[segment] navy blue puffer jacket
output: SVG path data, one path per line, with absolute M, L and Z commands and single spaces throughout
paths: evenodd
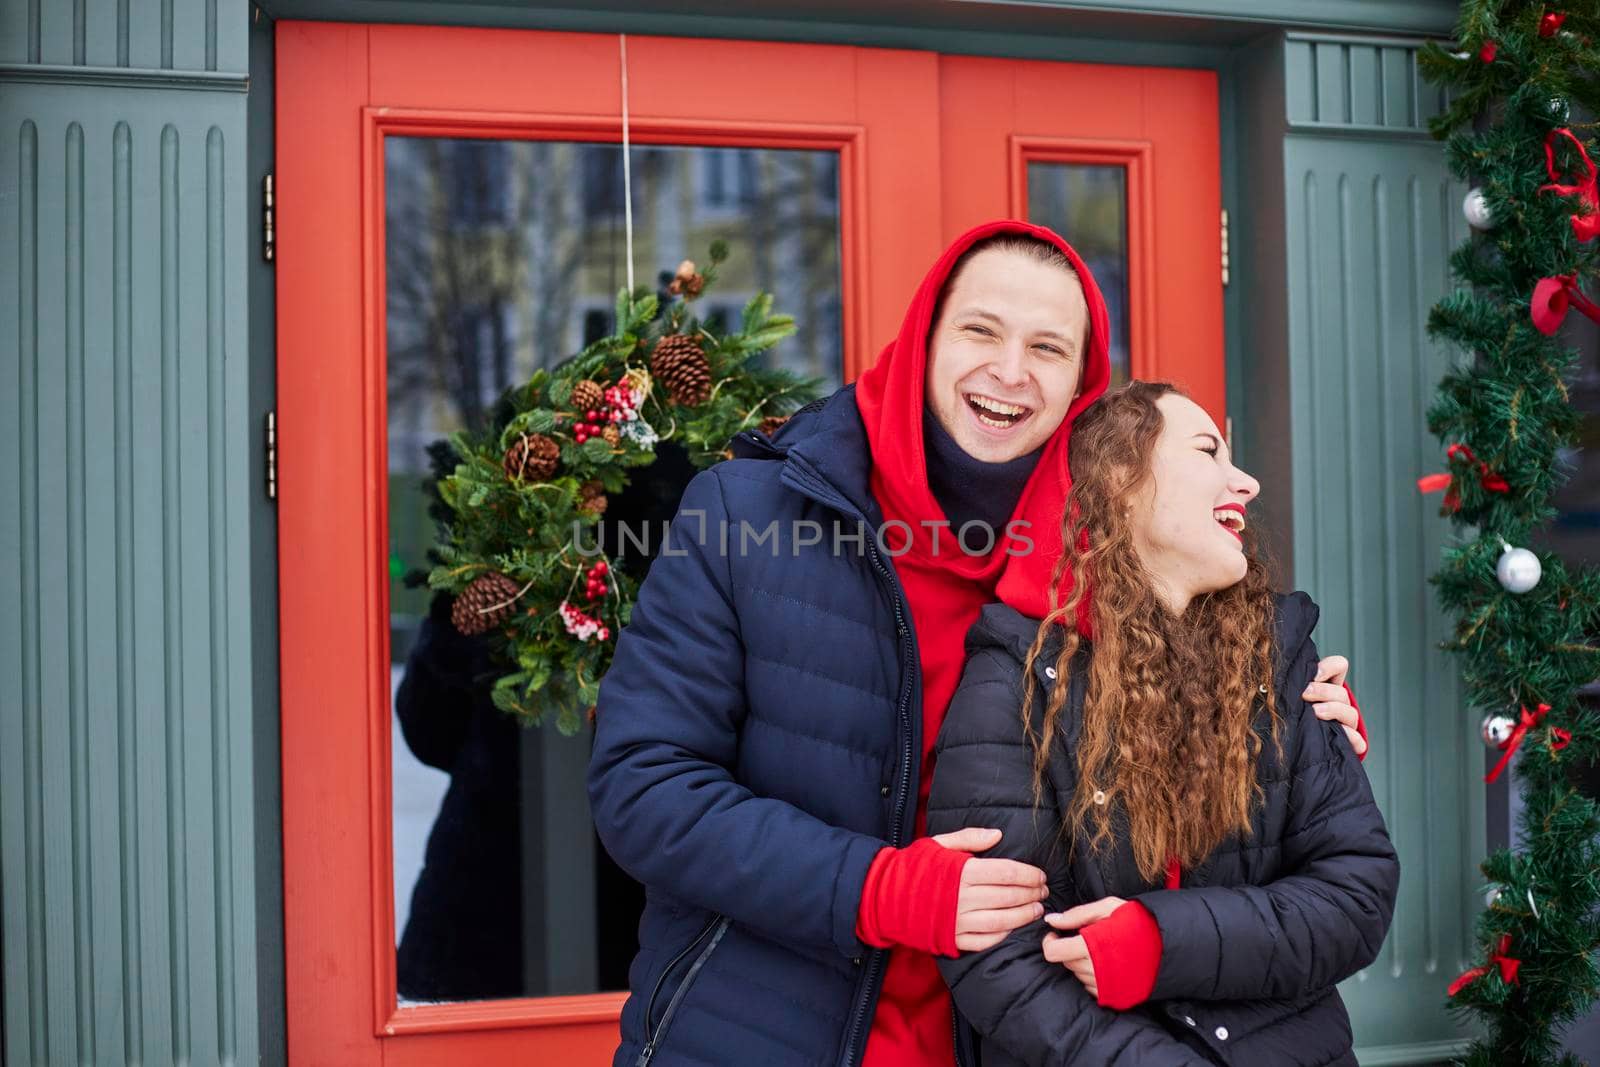
M 888 953 L 866 947 L 854 934 L 866 871 L 880 848 L 909 839 L 917 789 L 921 697 L 915 639 L 894 569 L 871 541 L 880 518 L 869 492 L 869 450 L 851 387 L 795 416 L 772 443 L 757 434 L 740 435 L 735 458 L 695 477 L 641 592 L 600 691 L 589 790 L 595 826 L 610 855 L 648 890 L 615 1064 L 826 1066 L 859 1064 Z
M 1077 784 L 1073 746 L 1081 728 L 1086 670 L 1076 668 L 1039 807 L 1032 800 L 1032 755 L 1020 722 L 1024 662 L 1039 623 L 1002 604 L 986 607 L 968 637 L 969 661 L 940 733 L 928 820 L 930 834 L 971 826 L 998 827 L 1005 836 L 991 853 L 1037 865 L 1048 873 L 1052 912 L 1113 895 L 1143 903 L 1161 929 L 1162 956 L 1150 1002 L 1126 1013 L 1100 1007 L 1067 969 L 1043 958 L 1043 921 L 1018 929 L 991 950 L 939 962 L 961 1015 L 981 1034 L 983 1067 L 1066 1065 L 1074 1067 L 1200 1067 L 1204 1065 L 1315 1067 L 1355 1065 L 1349 1019 L 1334 985 L 1375 959 L 1392 917 L 1400 867 L 1364 773 L 1339 726 L 1318 720 L 1300 695 L 1315 673 L 1318 657 L 1310 636 L 1319 613 L 1308 597 L 1300 593 L 1278 599 L 1276 691 L 1279 695 L 1283 759 L 1264 744 L 1257 772 L 1265 796 L 1253 819 L 1252 836 L 1231 838 L 1171 891 L 1144 882 L 1123 834 L 1104 855 L 1061 846 L 1059 820 Z M 1038 729 L 1060 646 L 1058 636 L 1034 664 L 1040 689 L 1032 713 Z

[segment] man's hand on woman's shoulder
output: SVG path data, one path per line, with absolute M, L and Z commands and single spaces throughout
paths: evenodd
M 1369 747 L 1362 717 L 1353 694 L 1346 683 L 1350 662 L 1343 656 L 1330 656 L 1320 660 L 1314 680 L 1302 693 L 1302 698 L 1313 705 L 1316 716 L 1321 719 L 1338 723 L 1343 728 L 1355 754 L 1363 760 Z

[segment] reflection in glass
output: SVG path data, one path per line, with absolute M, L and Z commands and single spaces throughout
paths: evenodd
M 494 670 L 483 639 L 462 637 L 449 623 L 449 604 L 414 581 L 427 568 L 435 521 L 429 516 L 430 446 L 452 430 L 485 425 L 502 391 L 610 332 L 616 293 L 626 282 L 623 182 L 618 145 L 391 138 L 385 141 L 389 520 L 393 706 L 393 827 L 398 989 L 402 1003 L 587 993 L 625 988 L 643 891 L 611 863 L 595 839 L 583 789 L 590 737 L 523 729 L 488 700 Z M 633 149 L 635 256 L 639 282 L 664 284 L 681 258 L 703 256 L 713 238 L 727 239 L 732 253 L 698 312 L 736 322 L 745 302 L 760 289 L 774 293 L 776 308 L 796 316 L 798 332 L 762 358 L 836 387 L 842 381 L 837 154 L 833 152 L 651 146 Z M 666 446 L 656 464 L 633 475 L 633 488 L 613 499 L 607 515 L 656 524 L 670 516 L 691 469 Z
M 1063 236 L 1078 252 L 1097 281 L 1106 299 L 1111 332 L 1112 387 L 1127 381 L 1130 373 L 1126 170 L 1123 166 L 1036 162 L 1028 164 L 1028 220 L 1051 229 Z

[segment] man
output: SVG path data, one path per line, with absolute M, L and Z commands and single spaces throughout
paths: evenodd
M 917 291 L 898 337 L 859 382 L 802 411 L 773 439 L 742 434 L 733 460 L 694 478 L 601 688 L 589 787 L 596 827 L 610 854 L 648 889 L 615 1064 L 865 1064 L 869 1067 L 957 1063 L 951 1005 L 932 956 L 985 948 L 1042 914 L 1043 872 L 1011 861 L 973 857 L 998 842 L 998 833 L 974 828 L 932 839 L 922 837 L 933 741 L 962 668 L 964 633 L 999 589 L 1045 588 L 1060 551 L 1071 421 L 1103 392 L 1110 379 L 1105 302 L 1086 267 L 1062 238 L 1042 228 L 1008 220 L 974 228 L 945 251 Z M 1336 686 L 1316 691 L 1328 716 L 1357 722 Z M 1342 681 L 1343 661 L 1328 661 L 1318 677 Z

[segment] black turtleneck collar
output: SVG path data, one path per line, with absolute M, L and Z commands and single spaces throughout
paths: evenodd
M 1014 459 L 996 463 L 982 461 L 969 455 L 943 427 L 933 413 L 925 408 L 923 423 L 927 472 L 930 488 L 954 531 L 959 531 L 964 524 L 975 521 L 986 523 L 999 536 L 1010 519 L 1025 487 L 1043 451 L 1043 447 Z

